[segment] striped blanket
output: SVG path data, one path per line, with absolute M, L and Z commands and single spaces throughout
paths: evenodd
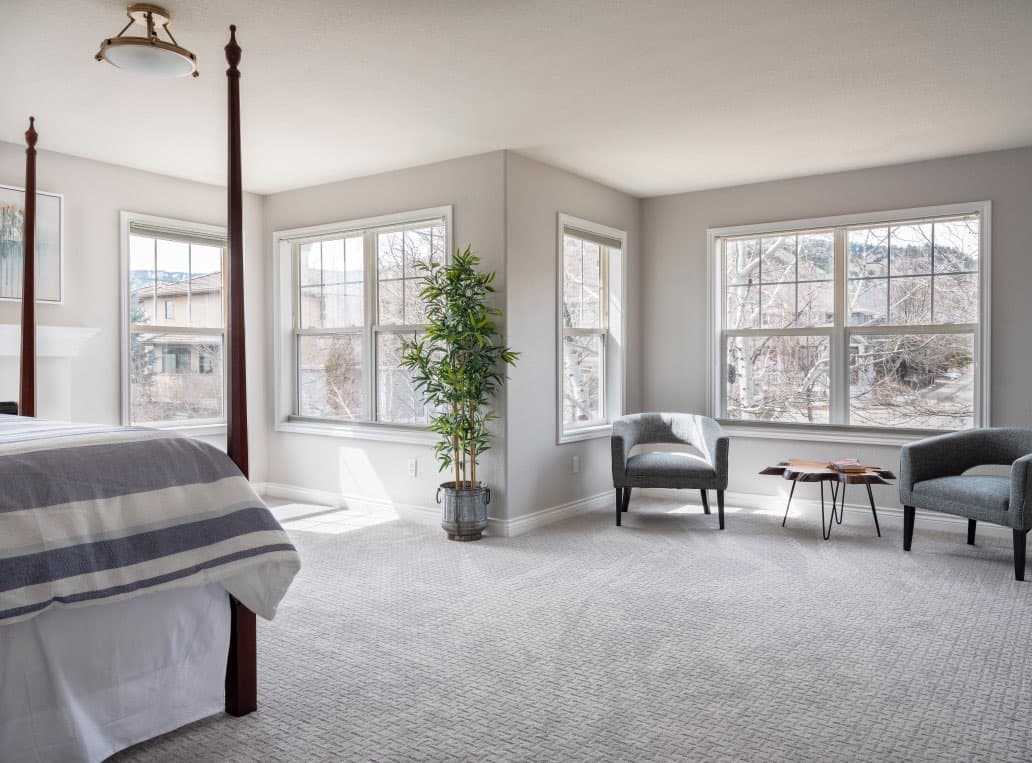
M 0 414 L 0 625 L 32 617 L 51 606 L 76 606 L 117 600 L 153 591 L 220 582 L 228 592 L 260 616 L 270 620 L 300 566 L 298 554 L 281 527 L 228 456 L 204 442 L 154 430 L 56 423 Z

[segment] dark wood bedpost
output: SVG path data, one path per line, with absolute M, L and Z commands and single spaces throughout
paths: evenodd
M 25 193 L 23 235 L 23 273 L 21 334 L 19 415 L 32 417 L 36 416 L 36 367 L 35 268 L 36 176 L 36 145 L 38 137 L 34 127 L 34 117 L 30 117 L 30 124 L 25 136 L 27 146 L 26 151 Z
M 241 50 L 235 39 L 236 26 L 230 26 L 230 40 L 225 47 L 228 87 L 228 265 L 229 277 L 228 292 L 229 312 L 227 329 L 228 345 L 229 399 L 227 409 L 227 452 L 246 477 L 249 473 L 246 385 L 241 160 L 239 85 Z M 226 711 L 233 716 L 245 715 L 257 709 L 256 619 L 254 613 L 235 599 L 231 599 L 232 625 L 226 677 Z

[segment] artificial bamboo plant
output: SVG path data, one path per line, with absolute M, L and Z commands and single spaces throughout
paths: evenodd
M 457 250 L 450 263 L 418 263 L 423 272 L 421 296 L 425 303 L 427 328 L 421 338 L 403 343 L 402 366 L 411 371 L 413 382 L 430 411 L 430 429 L 441 436 L 434 450 L 441 471 L 452 469 L 455 490 L 474 489 L 478 486 L 476 471 L 479 457 L 490 448 L 492 436 L 487 425 L 498 416 L 490 409 L 490 402 L 505 379 L 504 366 L 515 364 L 519 354 L 504 345 L 502 332 L 497 321 L 502 318 L 502 311 L 488 304 L 489 297 L 494 291 L 495 272 L 484 273 L 479 270 L 480 261 L 468 247 L 463 251 Z

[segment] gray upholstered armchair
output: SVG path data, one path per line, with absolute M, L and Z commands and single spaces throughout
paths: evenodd
M 1015 580 L 1024 580 L 1026 535 L 1032 526 L 1032 429 L 1012 428 L 985 428 L 952 433 L 928 438 L 904 447 L 901 453 L 900 494 L 904 509 L 904 550 L 911 550 L 916 507 L 968 518 L 968 543 L 974 545 L 976 522 L 981 520 L 1009 527 L 1013 533 Z M 983 465 L 1010 465 L 1010 476 L 965 475 L 966 470 Z
M 700 489 L 705 514 L 710 513 L 706 490 L 713 489 L 717 491 L 719 529 L 724 530 L 724 494 L 728 481 L 728 458 L 729 438 L 721 426 L 713 419 L 705 416 L 679 413 L 640 413 L 621 417 L 613 423 L 611 443 L 613 483 L 616 493 L 616 524 L 620 526 L 622 513 L 628 510 L 632 487 Z M 680 444 L 690 446 L 698 451 L 698 455 L 685 452 L 658 451 L 629 455 L 633 446 L 660 443 Z

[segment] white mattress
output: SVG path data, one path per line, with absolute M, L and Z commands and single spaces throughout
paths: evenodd
M 57 761 L 72 763 L 100 761 L 119 750 L 223 710 L 225 672 L 229 642 L 230 612 L 228 595 L 220 584 L 166 591 L 119 602 L 78 608 L 47 610 L 31 620 L 0 626 L 0 758 L 6 763 Z

